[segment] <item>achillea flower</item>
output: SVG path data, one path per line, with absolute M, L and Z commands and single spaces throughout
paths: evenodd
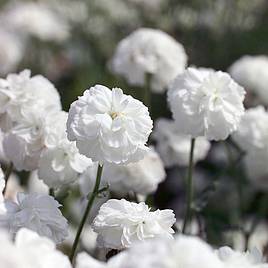
M 236 143 L 245 151 L 249 153 L 253 149 L 260 149 L 264 147 L 268 147 L 268 113 L 263 106 L 258 106 L 254 108 L 247 109 L 242 119 L 236 132 L 234 132 L 232 136 Z
M 12 234 L 17 233 L 20 228 L 27 228 L 36 232 L 40 235 L 48 237 L 56 243 L 60 243 L 67 237 L 68 233 L 67 228 L 68 228 L 67 221 L 63 216 L 58 208 L 60 205 L 54 198 L 48 195 L 35 194 L 31 194 L 17 193 L 17 202 L 6 200 L 0 204 L 0 226 L 8 229 Z
M 139 101 L 127 95 L 124 95 L 121 89 L 115 88 L 111 90 L 105 86 L 97 85 L 85 91 L 82 97 L 81 97 L 71 105 L 67 122 L 67 130 L 69 141 L 75 141 L 80 153 L 90 158 L 94 161 L 99 161 L 103 163 L 107 163 L 124 164 L 137 161 L 143 158 L 145 152 L 148 150 L 145 144 L 152 129 L 152 121 L 149 115 L 148 108 Z
M 41 75 L 38 75 L 31 77 L 31 73 L 29 70 L 25 70 L 17 74 L 10 74 L 4 79 L 0 79 L 0 102 L 1 106 L 0 110 L 1 122 L 1 128 L 5 130 L 6 129 L 14 126 L 19 123 L 34 109 L 47 113 L 53 111 L 60 111 L 61 109 L 60 97 L 59 94 L 54 86 L 51 82 Z M 3 120 L 7 124 L 3 126 Z
M 145 203 L 141 202 L 139 204 L 127 201 L 123 199 L 119 200 L 111 199 L 102 205 L 97 216 L 93 222 L 93 230 L 98 233 L 98 240 L 99 246 L 116 249 L 120 249 L 130 247 L 133 242 L 160 237 L 172 238 L 173 229 L 171 228 L 175 221 L 175 217 L 172 210 L 158 210 L 151 212 L 149 207 Z
M 232 250 L 230 247 L 222 247 L 217 252 L 219 257 L 222 261 L 224 264 L 223 268 L 268 268 L 268 264 L 263 262 L 262 255 L 256 248 L 253 251 L 249 252 L 240 252 Z
M 77 258 L 77 268 L 89 268 L 93 267 L 100 268 L 156 268 L 224 268 L 223 264 L 210 246 L 200 239 L 196 237 L 177 235 L 174 240 L 161 239 L 147 240 L 142 243 L 135 243 L 129 249 L 124 251 L 109 259 L 108 263 L 101 262 L 94 259 L 85 253 L 80 253 Z
M 83 155 L 79 154 L 78 150 L 76 146 L 75 142 L 71 142 L 67 139 L 66 128 L 66 123 L 68 115 L 66 112 L 61 112 L 59 115 L 60 118 L 47 127 L 53 129 L 57 129 L 57 135 L 50 135 L 50 131 L 48 129 L 47 143 L 40 156 L 38 171 L 38 175 L 40 179 L 44 181 L 50 188 L 59 188 L 63 186 L 71 183 L 78 179 L 79 174 L 83 172 L 88 166 L 92 165 L 92 161 L 88 158 Z
M 14 165 L 17 170 L 34 170 L 38 168 L 41 153 L 42 153 L 45 148 L 50 148 L 54 143 L 58 139 L 62 132 L 58 132 L 61 125 L 61 123 L 63 112 L 57 112 L 53 113 L 46 110 L 37 109 L 37 107 L 32 107 L 29 109 L 24 114 L 23 118 L 11 129 L 8 132 L 4 137 L 3 144 L 4 151 L 8 159 L 13 162 Z
M 191 144 L 191 140 L 190 136 L 179 133 L 178 127 L 173 120 L 162 118 L 156 121 L 154 130 L 152 134 L 155 141 L 157 141 L 156 149 L 160 155 L 166 167 L 170 167 L 176 165 L 183 166 L 187 166 L 189 163 L 189 157 Z M 194 162 L 202 160 L 205 158 L 210 148 L 210 143 L 206 138 L 202 137 L 198 137 L 196 140 L 194 154 Z
M 186 66 L 187 56 L 182 45 L 166 33 L 159 30 L 146 28 L 142 28 L 135 31 L 130 35 L 121 41 L 118 45 L 114 56 L 111 63 L 111 68 L 113 72 L 121 75 L 126 78 L 131 85 L 136 85 L 143 86 L 145 83 L 145 78 L 146 74 L 152 74 L 151 87 L 152 91 L 159 93 L 164 92 L 169 84 L 179 73 L 183 72 Z
M 58 267 L 67 268 L 71 268 L 71 264 L 67 256 L 65 256 L 61 251 L 57 250 L 55 245 L 49 238 L 41 237 L 36 233 L 32 231 L 25 228 L 21 228 L 18 232 L 15 238 L 14 243 L 7 234 L 2 230 L 0 234 L 0 243 L 5 245 L 0 253 L 0 262 L 2 268 L 38 268 L 47 267 L 54 268 Z
M 105 165 L 103 172 L 102 179 L 102 187 L 109 185 L 109 190 L 117 194 L 124 196 L 130 192 L 134 192 L 138 194 L 142 194 L 145 195 L 154 192 L 157 188 L 159 183 L 165 179 L 166 175 L 165 171 L 164 166 L 159 156 L 151 146 L 148 151 L 145 155 L 143 159 L 137 162 L 124 165 L 119 165 L 111 164 Z M 95 162 L 95 166 L 91 166 L 81 175 L 80 179 L 80 183 L 82 191 L 87 193 L 87 194 L 93 190 L 97 169 L 97 165 Z
M 249 105 L 261 104 L 268 105 L 268 91 L 267 87 L 268 81 L 268 57 L 264 55 L 252 56 L 247 55 L 242 57 L 233 63 L 230 67 L 228 71 L 235 81 L 244 87 L 249 94 L 249 99 L 247 98 Z
M 204 136 L 209 140 L 225 140 L 230 134 L 236 130 L 244 113 L 244 109 L 243 102 L 245 93 L 244 89 L 231 79 L 231 77 L 226 73 L 219 71 L 215 71 L 192 68 L 188 68 L 183 74 L 178 75 L 176 79 L 173 82 L 168 92 L 168 100 L 176 123 L 181 134 L 189 135 L 193 138 Z

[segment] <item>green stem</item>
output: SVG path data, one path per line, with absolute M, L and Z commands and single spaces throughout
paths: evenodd
M 191 221 L 192 211 L 193 193 L 193 175 L 192 177 L 193 169 L 193 164 L 194 152 L 195 140 L 193 137 L 191 140 L 191 147 L 190 151 L 189 162 L 187 178 L 187 203 L 186 212 L 183 225 L 182 231 L 183 235 L 186 231 L 188 222 Z
M 49 195 L 53 197 L 55 197 L 55 192 L 53 188 L 49 188 Z
M 144 103 L 148 108 L 150 115 L 151 113 L 151 79 L 152 75 L 150 73 L 146 73 L 145 76 L 145 86 L 144 99 Z
M 93 204 L 96 197 L 97 197 L 99 189 L 101 178 L 102 174 L 103 166 L 99 164 L 98 167 L 96 179 L 94 189 L 90 197 L 85 211 L 79 226 L 74 242 L 71 252 L 70 257 L 71 262 L 73 262 L 73 257 L 74 259 L 75 254 L 79 241 L 84 225 L 87 219 Z
M 5 173 L 4 178 L 5 182 L 5 186 L 3 190 L 3 194 L 4 196 L 7 188 L 7 186 L 8 180 L 13 170 L 13 163 L 11 162 L 8 166 Z

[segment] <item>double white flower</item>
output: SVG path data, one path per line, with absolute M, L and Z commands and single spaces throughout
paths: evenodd
M 82 97 L 81 97 L 71 105 L 67 123 L 67 131 L 69 140 L 75 141 L 80 153 L 102 163 L 107 163 L 124 164 L 137 161 L 143 158 L 145 152 L 148 150 L 145 144 L 152 129 L 152 121 L 149 115 L 148 108 L 139 101 L 127 95 L 123 94 L 122 90 L 118 88 L 110 89 L 104 86 L 97 85 L 85 91 Z
M 170 82 L 180 73 L 184 71 L 187 60 L 187 56 L 183 47 L 183 46 L 170 36 L 164 32 L 158 30 L 146 28 L 140 28 L 124 39 L 118 44 L 115 54 L 113 57 L 111 64 L 112 71 L 125 77 L 131 85 L 137 85 L 144 86 L 146 74 L 152 74 L 151 89 L 155 92 L 159 93 L 164 92 Z
M 109 185 L 109 190 L 116 194 L 124 196 L 131 192 L 145 195 L 154 192 L 157 188 L 159 183 L 160 183 L 165 179 L 166 175 L 163 163 L 159 156 L 155 151 L 153 147 L 149 147 L 148 151 L 145 155 L 143 159 L 137 162 L 124 165 L 109 164 L 104 166 L 103 173 L 101 183 L 102 187 Z M 97 172 L 97 163 L 93 163 L 95 164 L 91 166 L 80 176 L 80 181 L 81 191 L 86 195 L 93 190 L 95 180 Z
M 41 237 L 36 233 L 25 228 L 21 228 L 17 234 L 13 243 L 11 239 L 8 234 L 1 230 L 0 235 L 0 243 L 4 245 L 0 253 L 0 258 L 1 268 L 40 268 L 44 267 L 57 268 L 59 267 L 64 268 L 70 268 L 72 267 L 68 257 L 58 250 L 56 248 L 55 244 L 49 238 Z
M 160 237 L 172 238 L 173 229 L 171 228 L 175 221 L 175 217 L 173 211 L 168 209 L 164 210 L 157 210 L 153 212 L 150 209 L 145 203 L 141 202 L 139 204 L 127 201 L 124 199 L 119 200 L 111 199 L 102 205 L 96 218 L 94 219 L 93 226 L 94 231 L 98 233 L 98 240 L 99 246 L 115 249 L 120 249 L 130 247 L 133 242 Z
M 178 127 L 173 120 L 165 119 L 166 118 L 161 118 L 156 121 L 154 130 L 152 134 L 153 138 L 157 142 L 156 149 L 159 153 L 166 167 L 170 167 L 176 165 L 183 166 L 187 166 L 189 163 L 189 158 L 191 143 L 191 137 L 188 135 L 180 134 Z M 210 143 L 206 138 L 202 137 L 197 137 L 195 145 L 194 158 L 194 162 L 200 161 L 205 158 L 210 148 Z
M 63 216 L 59 209 L 60 205 L 54 198 L 48 195 L 39 194 L 33 193 L 34 194 L 17 193 L 17 203 L 9 200 L 3 200 L 0 204 L 0 227 L 5 228 L 10 232 L 14 234 L 18 232 L 22 227 L 27 228 L 32 230 L 36 232 L 40 235 L 48 237 L 56 243 L 60 243 L 67 237 L 68 233 L 67 228 L 68 228 L 67 221 Z
M 189 135 L 194 138 L 201 136 L 205 136 L 209 140 L 225 140 L 232 132 L 236 130 L 244 112 L 243 102 L 245 93 L 244 89 L 231 79 L 231 77 L 226 73 L 219 71 L 208 70 L 192 68 L 188 68 L 183 74 L 177 76 L 177 77 L 172 84 L 168 92 L 168 99 L 173 116 L 180 131 L 183 134 Z

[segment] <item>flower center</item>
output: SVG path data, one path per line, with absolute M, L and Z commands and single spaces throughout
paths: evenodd
M 111 112 L 110 115 L 113 120 L 119 116 L 123 115 L 123 113 L 117 112 Z

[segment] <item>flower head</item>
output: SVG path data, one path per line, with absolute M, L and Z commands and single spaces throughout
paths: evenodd
M 222 247 L 217 251 L 219 258 L 223 261 L 224 265 L 224 268 L 267 268 L 268 264 L 264 264 L 263 262 L 261 253 L 256 249 L 250 252 L 240 252 L 232 250 L 230 247 Z
M 150 209 L 146 204 L 142 202 L 138 204 L 121 199 L 121 200 L 110 199 L 106 203 L 102 205 L 96 218 L 94 219 L 93 226 L 94 231 L 98 233 L 98 241 L 99 245 L 108 248 L 120 249 L 131 246 L 132 243 L 136 241 L 141 241 L 158 237 L 163 237 L 172 238 L 173 229 L 171 228 L 175 221 L 173 210 L 157 210 L 153 212 Z
M 111 67 L 114 72 L 121 75 L 127 79 L 130 84 L 143 86 L 145 83 L 145 78 L 146 74 L 152 74 L 151 89 L 155 92 L 163 92 L 169 83 L 171 81 L 180 73 L 185 69 L 187 58 L 183 46 L 170 36 L 164 32 L 158 30 L 146 28 L 142 28 L 135 31 L 119 43 L 114 56 L 112 60 Z
M 2 230 L 0 234 L 0 243 L 5 245 L 0 253 L 0 262 L 2 268 L 38 268 L 49 267 L 54 268 L 58 267 L 67 268 L 71 268 L 71 264 L 67 257 L 63 253 L 56 249 L 55 243 L 49 239 L 44 237 L 40 237 L 37 233 L 25 228 L 21 228 L 18 232 L 15 238 L 14 243 L 7 234 Z
M 268 105 L 268 93 L 267 89 L 268 77 L 268 57 L 263 55 L 253 56 L 246 55 L 234 62 L 229 68 L 229 72 L 235 81 L 236 81 L 245 88 L 251 98 L 249 101 L 250 104 L 261 104 Z
M 38 233 L 39 235 L 48 237 L 56 243 L 61 243 L 65 239 L 68 234 L 67 229 L 67 221 L 62 215 L 58 208 L 60 205 L 54 198 L 48 195 L 35 194 L 31 194 L 17 193 L 17 202 L 14 202 L 6 200 L 5 202 L 0 204 L 0 226 L 7 228 L 12 233 L 17 233 L 19 229 L 24 227 L 34 231 Z
M 201 136 L 205 136 L 209 140 L 225 140 L 232 132 L 236 130 L 244 112 L 243 102 L 245 93 L 244 89 L 231 79 L 231 77 L 226 73 L 219 71 L 214 71 L 201 69 L 189 68 L 182 74 L 177 76 L 177 77 L 172 84 L 168 92 L 168 99 L 172 112 L 180 133 L 189 135 L 194 138 Z
M 82 97 L 81 97 L 71 105 L 67 122 L 67 131 L 69 140 L 75 141 L 80 153 L 90 158 L 94 161 L 106 162 L 118 164 L 123 164 L 137 161 L 143 158 L 144 154 L 147 150 L 145 144 L 152 129 L 152 122 L 147 107 L 137 100 L 128 95 L 124 95 L 121 89 L 115 88 L 111 90 L 105 86 L 97 85 L 85 91 Z
M 159 183 L 165 179 L 166 175 L 163 163 L 159 156 L 151 146 L 148 151 L 145 155 L 143 159 L 137 162 L 125 165 L 121 165 L 109 164 L 104 166 L 102 178 L 101 182 L 103 187 L 109 185 L 109 190 L 115 193 L 123 196 L 127 194 L 132 191 L 136 193 L 145 195 L 154 192 L 157 188 Z M 83 192 L 86 192 L 87 194 L 93 190 L 95 180 L 97 171 L 97 163 L 93 164 L 95 165 L 89 167 L 80 177 L 80 184 Z
M 166 167 L 170 167 L 176 165 L 183 166 L 187 166 L 189 163 L 189 158 L 191 143 L 191 139 L 189 135 L 180 134 L 178 128 L 173 120 L 162 118 L 156 121 L 154 130 L 152 136 L 157 142 L 156 149 L 159 153 Z M 205 158 L 210 148 L 210 144 L 208 140 L 203 137 L 198 137 L 196 140 L 194 154 L 194 163 Z

